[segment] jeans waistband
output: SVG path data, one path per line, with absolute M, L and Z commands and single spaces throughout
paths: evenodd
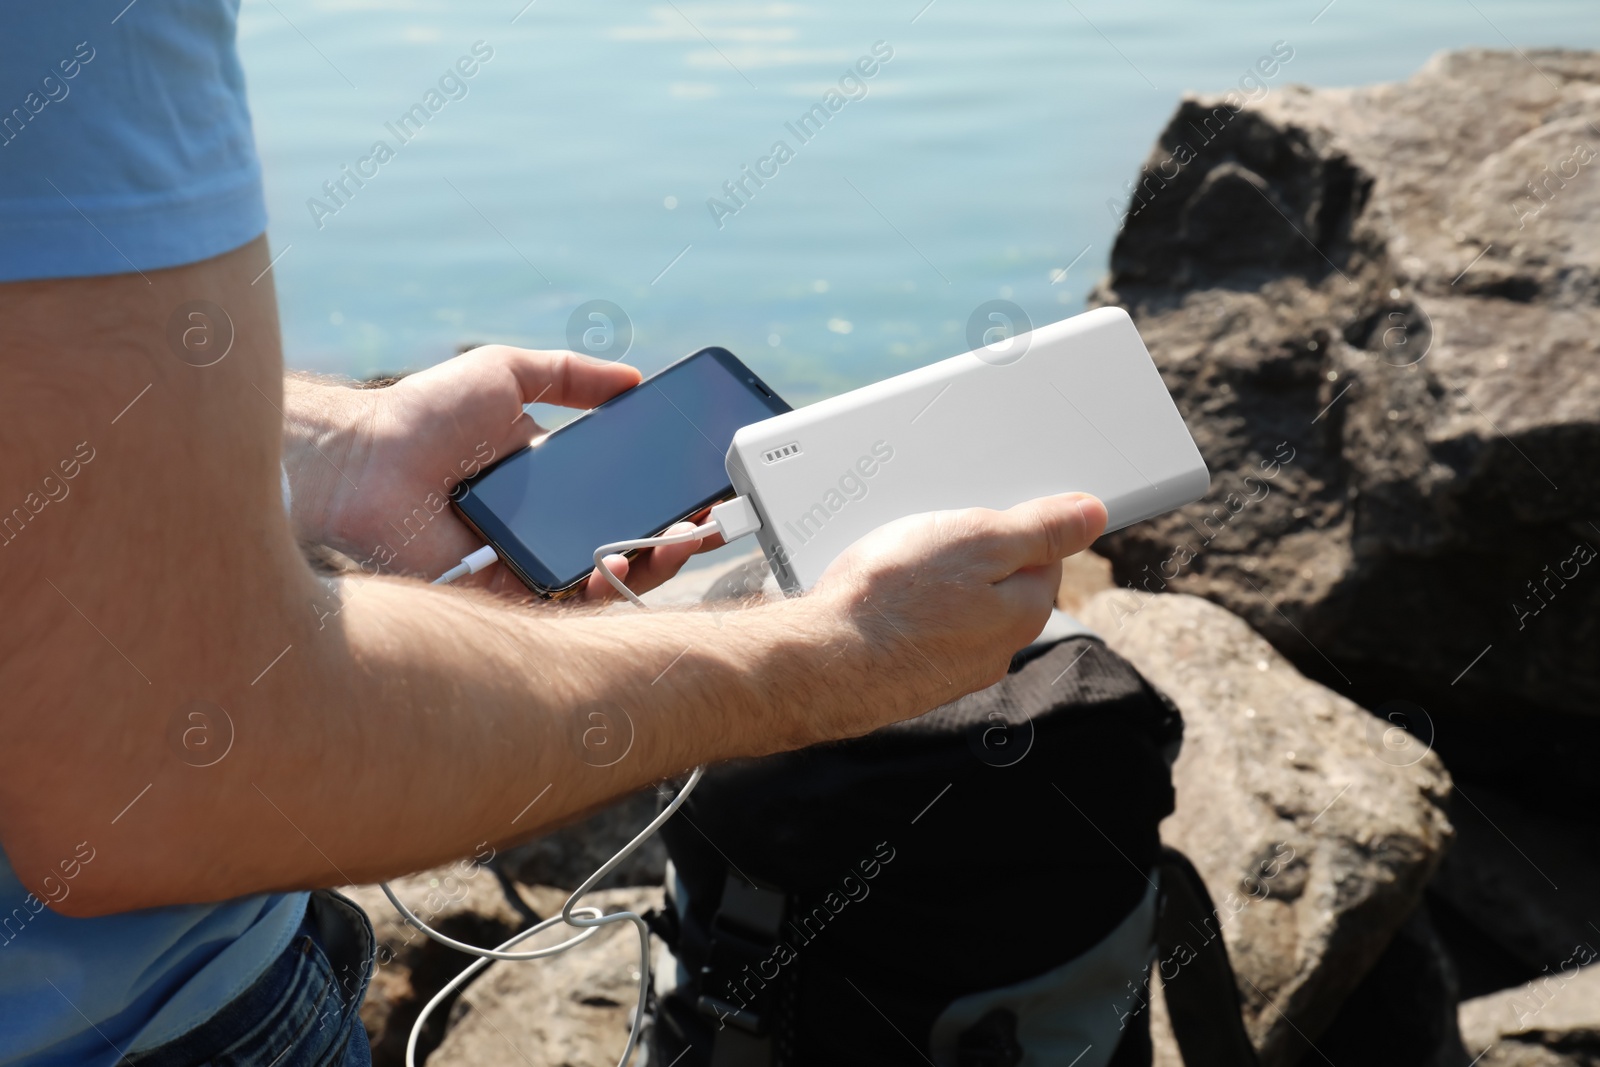
M 357 905 L 332 890 L 319 890 L 310 895 L 305 916 L 287 947 L 259 979 L 204 1023 L 170 1042 L 128 1057 L 131 1067 L 189 1067 L 195 1063 L 247 1067 L 271 1062 L 287 1067 L 327 1061 L 326 1057 L 354 1040 L 353 1030 L 360 1030 L 359 1009 L 374 965 L 375 938 L 369 920 Z

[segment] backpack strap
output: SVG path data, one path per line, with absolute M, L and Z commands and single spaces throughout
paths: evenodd
M 762 964 L 771 962 L 780 940 L 779 931 L 785 912 L 786 895 L 778 891 L 749 884 L 730 871 L 726 877 L 721 900 L 710 924 L 707 952 L 701 967 L 701 993 L 696 1002 L 697 1011 L 718 1023 L 720 1033 L 727 1025 L 753 1036 L 767 1037 L 769 1029 L 767 978 L 761 974 Z
M 675 922 L 671 947 L 694 973 L 694 1012 L 701 1018 L 691 1026 L 704 1041 L 709 1033 L 710 1067 L 773 1067 L 774 1012 L 780 1001 L 775 988 L 784 976 L 772 970 L 789 901 L 781 890 L 750 883 L 728 871 L 717 908 L 702 933 L 691 916 Z M 687 1030 L 681 1035 L 686 1046 L 692 1039 Z
M 1236 979 L 1216 919 L 1214 906 L 1202 878 L 1187 857 L 1171 847 L 1163 847 L 1159 864 L 1161 895 L 1156 930 L 1164 997 L 1172 1028 L 1185 1064 L 1191 1067 L 1258 1067 L 1258 1057 L 1244 1024 Z M 1168 979 L 1168 966 L 1176 972 Z

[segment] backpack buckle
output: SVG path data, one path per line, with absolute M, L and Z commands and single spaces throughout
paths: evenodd
M 716 1021 L 719 1030 L 729 1025 L 754 1036 L 766 1036 L 767 1027 L 763 1012 L 754 1009 L 767 999 L 768 979 L 759 973 L 761 964 L 772 957 L 781 941 L 780 930 L 787 906 L 787 894 L 777 890 L 748 884 L 730 872 L 726 876 L 721 900 L 709 926 L 707 948 L 698 983 L 701 991 L 694 1004 L 698 1013 Z

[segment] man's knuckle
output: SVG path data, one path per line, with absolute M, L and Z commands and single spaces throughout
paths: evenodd
M 941 513 L 946 516 L 945 530 L 949 544 L 970 546 L 992 540 L 999 528 L 1000 513 L 988 508 L 970 508 L 961 510 Z
M 577 358 L 575 354 L 570 352 L 563 352 L 560 357 L 553 361 L 552 374 L 552 392 L 559 396 L 568 395 L 572 382 L 573 369 L 577 363 Z
M 1065 539 L 1064 532 L 1058 523 L 1053 522 L 1046 508 L 1035 503 L 1028 509 L 1032 521 L 1035 525 L 1040 543 L 1043 547 L 1045 558 L 1049 560 L 1061 559 L 1065 554 Z

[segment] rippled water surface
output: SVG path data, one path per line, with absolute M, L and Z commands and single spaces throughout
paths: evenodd
M 1593 3 L 1473 0 L 1157 3 L 1062 0 L 756 3 L 578 3 L 567 0 L 378 3 L 245 0 L 241 40 L 267 179 L 287 356 L 291 365 L 352 374 L 426 366 L 477 340 L 565 347 L 574 308 L 601 299 L 623 308 L 635 335 L 627 358 L 648 372 L 694 348 L 717 343 L 736 351 L 796 404 L 964 350 L 967 319 L 980 302 L 1010 298 L 1038 323 L 1075 313 L 1106 261 L 1124 186 L 1182 93 L 1233 89 L 1265 55 L 1291 53 L 1254 93 L 1296 82 L 1328 87 L 1404 78 L 1441 48 L 1599 44 Z

